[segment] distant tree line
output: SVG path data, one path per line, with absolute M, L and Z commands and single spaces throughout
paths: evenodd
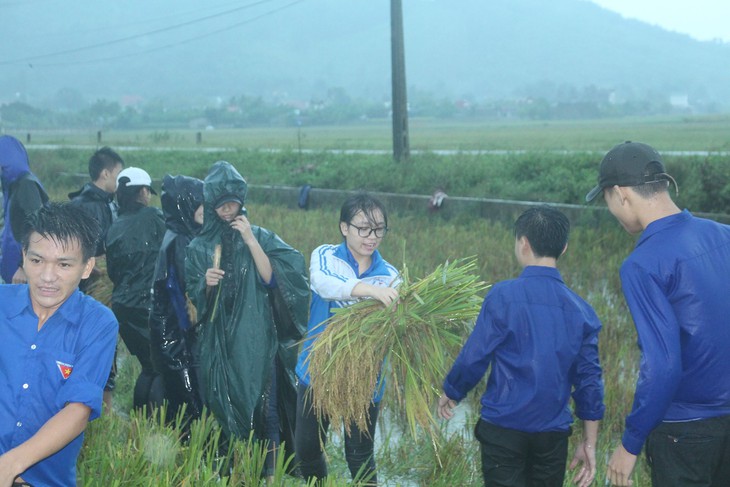
M 88 104 L 79 93 L 69 89 L 61 90 L 53 100 L 33 104 L 21 100 L 0 104 L 0 129 L 50 128 L 113 128 L 117 129 L 230 127 L 318 125 L 347 124 L 369 119 L 387 119 L 391 116 L 389 100 L 366 100 L 353 98 L 342 88 L 329 88 L 324 97 L 307 100 L 288 100 L 281 97 L 266 98 L 259 96 L 242 95 L 223 100 L 219 98 L 212 102 L 189 102 L 158 97 L 123 105 L 119 102 L 101 99 Z M 628 96 L 616 96 L 616 91 L 589 86 L 580 89 L 570 86 L 558 86 L 543 82 L 520 90 L 520 95 L 508 99 L 480 101 L 468 96 L 452 99 L 412 89 L 409 98 L 409 111 L 412 117 L 423 117 L 439 119 L 481 119 L 567 120 L 656 115 L 678 113 L 716 113 L 721 111 L 719 106 L 699 102 L 682 106 L 672 105 L 666 96 L 650 93 Z

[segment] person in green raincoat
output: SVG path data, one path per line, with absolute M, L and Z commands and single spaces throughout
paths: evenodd
M 221 160 L 212 166 L 204 182 L 204 223 L 199 235 L 187 246 L 185 270 L 187 292 L 196 309 L 198 318 L 198 340 L 202 394 L 206 405 L 216 418 L 227 438 L 234 437 L 246 440 L 252 432 L 254 439 L 279 445 L 280 440 L 293 449 L 293 436 L 296 411 L 296 378 L 294 370 L 297 358 L 297 345 L 306 331 L 310 294 L 303 255 L 269 230 L 250 224 L 244 206 L 248 184 L 230 163 Z M 267 456 L 266 475 L 272 473 L 274 455 Z M 217 248 L 220 249 L 220 263 L 216 263 Z

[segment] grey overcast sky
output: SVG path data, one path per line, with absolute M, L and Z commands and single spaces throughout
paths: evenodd
M 698 40 L 705 41 L 719 39 L 725 42 L 730 42 L 730 0 L 589 0 L 594 3 L 620 14 L 627 18 L 631 18 L 657 25 L 671 31 L 688 34 Z

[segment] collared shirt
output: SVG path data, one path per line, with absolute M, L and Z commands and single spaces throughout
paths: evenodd
M 90 421 L 100 416 L 103 388 L 109 374 L 116 344 L 118 325 L 111 310 L 77 290 L 54 312 L 39 331 L 38 318 L 33 310 L 27 285 L 0 285 L 0 455 L 25 442 L 68 403 L 82 403 L 91 409 Z M 83 442 L 83 432 L 61 450 L 36 464 L 21 474 L 24 480 L 35 486 L 57 485 L 68 486 L 75 485 L 77 457 Z
M 310 352 L 309 348 L 315 340 L 317 334 L 325 329 L 319 325 L 333 315 L 333 309 L 349 306 L 357 301 L 351 294 L 354 287 L 361 282 L 380 287 L 395 287 L 400 282 L 398 272 L 394 267 L 384 260 L 377 250 L 372 254 L 372 262 L 369 268 L 360 275 L 359 266 L 345 242 L 338 245 L 327 244 L 314 249 L 310 261 L 310 285 L 312 293 L 310 305 L 310 315 L 308 323 L 307 336 L 299 355 L 296 371 L 301 382 L 309 386 L 308 360 Z M 379 402 L 382 396 L 382 386 L 374 398 L 375 402 Z
M 688 421 L 730 414 L 730 369 L 727 358 L 730 347 L 730 298 L 727 293 L 730 280 L 730 226 L 695 217 L 686 211 L 657 220 L 648 225 L 640 237 L 633 252 L 622 265 L 620 273 L 624 294 L 635 324 L 642 356 L 632 411 L 626 420 L 623 444 L 628 452 L 638 455 L 650 431 L 662 421 Z
M 480 381 L 491 364 L 491 371 L 485 392 L 481 399 L 483 419 L 499 426 L 526 432 L 566 431 L 572 422 L 569 404 L 572 389 L 576 415 L 583 420 L 600 420 L 604 414 L 603 387 L 598 352 L 598 336 L 601 324 L 594 311 L 586 302 L 565 285 L 558 270 L 551 267 L 527 266 L 517 279 L 500 282 L 492 287 L 485 299 L 473 331 L 456 360 L 443 385 L 444 391 L 449 398 L 459 401 Z

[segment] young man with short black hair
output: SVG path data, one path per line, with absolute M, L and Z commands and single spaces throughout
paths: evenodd
M 570 225 L 566 215 L 553 208 L 541 205 L 527 210 L 514 222 L 515 255 L 523 270 L 518 278 L 495 284 L 487 295 L 473 330 L 443 384 L 444 393 L 439 401 L 439 415 L 446 420 L 453 416 L 453 409 L 481 379 L 491 365 L 487 388 L 481 400 L 481 417 L 474 432 L 481 445 L 482 474 L 487 487 L 540 485 L 546 487 L 563 487 L 572 419 L 569 403 L 572 393 L 576 416 L 583 420 L 583 440 L 577 444 L 571 468 L 581 467 L 573 481 L 582 487 L 590 486 L 596 474 L 595 451 L 599 421 L 604 415 L 602 374 L 598 354 L 598 339 L 601 323 L 590 305 L 565 285 L 557 268 L 557 260 L 566 251 Z
M 80 280 L 88 276 L 94 265 L 94 253 L 99 233 L 98 223 L 80 209 L 68 204 L 51 203 L 30 216 L 23 242 L 23 263 L 29 284 L 0 286 L 0 425 L 0 485 L 8 486 L 15 482 L 39 486 L 53 485 L 72 486 L 76 484 L 76 462 L 87 423 L 101 414 L 102 391 L 110 369 L 117 337 L 117 323 L 111 310 L 77 290 Z

